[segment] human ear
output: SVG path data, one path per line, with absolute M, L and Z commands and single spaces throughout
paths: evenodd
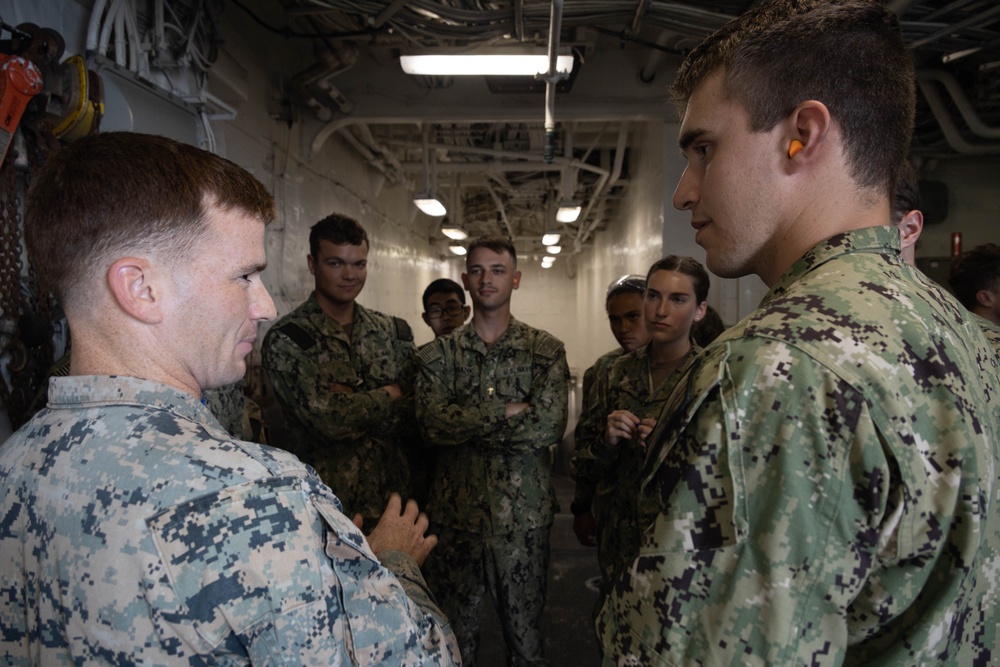
M 122 310 L 130 316 L 146 324 L 156 324 L 163 320 L 162 306 L 163 302 L 161 288 L 157 276 L 157 272 L 151 262 L 144 258 L 126 257 L 117 260 L 112 264 L 107 273 L 108 286 L 116 302 Z
M 918 210 L 913 210 L 906 213 L 899 225 L 901 241 L 901 249 L 905 249 L 915 245 L 921 235 L 924 222 L 922 212 Z
M 827 136 L 832 125 L 832 121 L 828 107 L 824 104 L 816 100 L 808 100 L 798 105 L 789 117 L 786 123 L 788 130 L 782 138 L 782 149 L 786 154 L 789 160 L 800 159 L 808 159 L 816 154 Z

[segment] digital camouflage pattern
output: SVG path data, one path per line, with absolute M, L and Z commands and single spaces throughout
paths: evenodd
M 547 664 L 543 658 L 543 639 L 539 629 L 546 599 L 550 544 L 548 527 L 496 536 L 485 536 L 436 527 L 439 542 L 423 567 L 427 582 L 440 603 L 442 611 L 451 623 L 466 667 L 474 666 L 478 643 L 478 634 L 488 590 L 495 602 L 507 651 L 507 664 L 516 667 Z M 483 646 L 487 654 L 497 655 L 499 647 Z
M 479 548 L 452 544 L 443 538 L 425 565 L 430 585 L 443 609 L 458 615 L 469 612 L 462 607 L 486 585 L 496 600 L 507 600 L 499 610 L 502 625 L 519 631 L 507 633 L 509 657 L 517 664 L 542 664 L 539 620 L 545 597 L 548 549 L 526 548 L 531 533 L 546 544 L 555 511 L 555 494 L 551 479 L 551 446 L 561 441 L 567 419 L 568 368 L 563 344 L 553 336 L 512 319 L 506 332 L 488 348 L 470 323 L 422 348 L 416 385 L 416 416 L 427 443 L 434 445 L 437 463 L 427 508 L 433 529 L 446 534 L 464 533 L 479 537 Z M 479 619 L 463 619 L 461 633 L 456 632 L 464 661 L 472 663 Z M 504 414 L 507 402 L 529 402 L 532 407 L 508 420 Z M 494 572 L 482 566 L 483 550 L 490 550 Z M 480 579 L 474 583 L 465 579 L 469 573 Z
M 599 378 L 605 377 L 613 362 L 626 352 L 620 347 L 599 357 L 595 363 L 584 372 L 582 387 L 582 405 L 580 415 L 574 430 L 574 454 L 570 461 L 570 474 L 575 483 L 573 506 L 574 515 L 590 510 L 595 495 L 595 485 L 592 474 L 589 470 L 589 461 L 579 457 L 578 453 L 582 447 L 587 446 L 603 433 L 607 414 L 600 414 L 603 410 L 603 402 L 597 393 Z
M 77 376 L 50 380 L 50 405 L 0 447 L 0 654 L 9 665 L 170 665 L 241 664 L 322 665 L 437 665 L 457 662 L 454 636 L 425 588 L 415 561 L 401 552 L 386 552 L 380 565 L 361 533 L 341 511 L 340 502 L 312 471 L 287 452 L 232 439 L 198 400 L 159 383 L 123 377 Z
M 403 446 L 416 445 L 411 398 L 394 402 L 380 387 L 398 382 L 406 394 L 411 395 L 415 366 L 412 333 L 404 321 L 354 304 L 354 321 L 351 339 L 336 321 L 323 312 L 313 293 L 303 304 L 271 326 L 264 339 L 262 364 L 273 386 L 288 429 L 287 440 L 273 443 L 298 455 L 305 463 L 312 465 L 342 501 L 349 516 L 359 512 L 371 524 L 380 516 L 392 492 L 398 492 L 404 499 L 410 496 L 408 465 Z M 335 383 L 352 388 L 353 394 L 334 390 Z
M 640 474 L 646 453 L 645 446 L 639 441 L 625 441 L 614 447 L 604 443 L 607 416 L 617 410 L 627 410 L 641 419 L 658 417 L 676 381 L 684 373 L 684 366 L 692 360 L 700 349 L 693 345 L 685 363 L 655 389 L 651 387 L 649 364 L 650 342 L 632 352 L 620 356 L 600 380 L 595 394 L 600 403 L 596 409 L 603 414 L 603 426 L 589 443 L 578 449 L 575 459 L 585 463 L 589 481 L 596 488 L 591 509 L 597 525 L 598 558 L 602 577 L 598 603 L 607 595 L 615 574 L 629 565 L 638 554 L 642 532 L 653 522 L 658 511 L 658 501 L 655 496 L 642 492 Z
M 215 389 L 206 389 L 203 393 L 203 401 L 208 408 L 227 432 L 235 438 L 242 440 L 252 440 L 245 431 L 246 404 L 247 400 L 244 393 L 244 380 L 242 379 L 235 383 Z
M 416 414 L 425 442 L 436 448 L 436 470 L 426 511 L 432 522 L 468 532 L 486 535 L 499 535 L 551 525 L 555 509 L 555 495 L 551 480 L 551 447 L 560 441 L 567 423 L 568 379 L 569 375 L 564 346 L 557 338 L 512 319 L 508 329 L 489 349 L 469 324 L 421 349 L 416 387 Z M 508 420 L 504 415 L 507 402 L 529 402 L 532 407 Z
M 617 581 L 598 622 L 607 664 L 816 665 L 863 664 L 895 665 L 990 664 L 997 648 L 1000 517 L 996 463 L 1000 414 L 997 356 L 954 298 L 898 257 L 898 231 L 881 226 L 833 236 L 798 260 L 770 291 L 758 309 L 710 345 L 675 388 L 652 436 L 645 474 L 662 499 L 661 510 L 633 565 Z
M 980 327 L 987 339 L 996 351 L 1000 357 L 1000 327 L 992 322 L 978 315 L 973 314 L 974 319 Z

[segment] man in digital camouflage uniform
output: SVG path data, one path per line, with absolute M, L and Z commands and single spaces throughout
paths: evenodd
M 412 382 L 415 367 L 412 331 L 404 320 L 369 309 L 356 302 L 367 278 L 368 234 L 355 220 L 335 213 L 313 225 L 310 234 L 309 269 L 315 280 L 315 290 L 304 303 L 274 324 L 264 338 L 262 361 L 286 422 L 287 434 L 275 445 L 288 449 L 312 466 L 341 499 L 348 514 L 362 514 L 366 531 L 374 526 L 391 492 L 410 495 L 409 468 L 403 447 L 413 444 Z
M 256 179 L 229 161 L 163 137 L 112 132 L 85 138 L 52 154 L 34 179 L 27 198 L 26 239 L 33 267 L 62 303 L 71 329 L 73 352 L 70 375 L 51 379 L 48 405 L 0 447 L 0 657 L 9 665 L 203 664 L 316 665 L 351 664 L 452 665 L 458 652 L 447 623 L 425 589 L 418 566 L 436 540 L 424 537 L 427 519 L 394 495 L 378 527 L 367 539 L 341 511 L 340 502 L 312 471 L 287 452 L 232 438 L 199 400 L 204 390 L 232 383 L 243 376 L 259 323 L 274 316 L 274 306 L 260 279 L 265 265 L 264 228 L 274 215 L 273 199 Z
M 574 532 L 582 546 L 593 546 L 597 544 L 597 526 L 592 509 L 596 491 L 596 476 L 591 469 L 590 461 L 579 456 L 580 450 L 598 438 L 603 430 L 607 414 L 603 413 L 605 402 L 598 392 L 600 386 L 599 379 L 605 377 L 612 364 L 621 356 L 642 346 L 648 341 L 648 335 L 643 318 L 642 296 L 645 290 L 645 277 L 638 275 L 623 275 L 609 285 L 606 295 L 606 309 L 611 329 L 619 347 L 601 356 L 584 373 L 582 384 L 582 407 L 579 419 L 574 430 L 574 455 L 570 462 L 571 475 L 575 482 L 574 499 L 571 504 L 571 511 L 574 517 Z
M 952 260 L 948 280 L 956 296 L 969 311 L 1000 355 L 1000 247 L 995 244 L 984 244 L 964 253 Z
M 646 535 L 639 556 L 617 582 L 598 622 L 607 664 L 806 665 L 872 664 L 885 665 L 988 664 L 995 662 L 1000 611 L 995 603 L 1000 519 L 996 463 L 1000 425 L 1000 392 L 995 373 L 996 355 L 959 303 L 900 259 L 898 230 L 890 226 L 891 194 L 910 143 L 914 110 L 914 70 L 895 17 L 879 3 L 862 0 L 781 0 L 756 6 L 694 49 L 680 68 L 674 91 L 684 110 L 678 140 L 688 163 L 674 194 L 674 206 L 689 212 L 710 271 L 725 278 L 756 274 L 771 288 L 758 309 L 708 346 L 687 376 L 680 379 L 649 439 L 645 476 L 661 500 L 660 514 Z
M 563 344 L 548 333 L 527 326 L 510 315 L 510 298 L 520 281 L 514 246 L 504 237 L 485 236 L 469 246 L 463 280 L 475 307 L 471 323 L 421 349 L 416 389 L 418 422 L 427 442 L 436 449 L 437 460 L 426 510 L 441 541 L 425 570 L 431 588 L 454 627 L 465 665 L 474 664 L 478 631 L 487 589 L 494 599 L 507 648 L 507 665 L 544 665 L 540 620 L 545 602 L 550 528 L 554 518 L 555 496 L 551 480 L 551 446 L 560 441 L 566 425 L 568 368 Z

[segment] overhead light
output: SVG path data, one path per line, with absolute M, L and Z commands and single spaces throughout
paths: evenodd
M 555 257 L 550 256 L 546 256 L 541 260 L 541 264 L 542 268 L 549 268 L 553 265 L 555 261 Z
M 561 223 L 573 223 L 578 219 L 583 207 L 578 202 L 563 202 L 559 207 L 556 213 L 556 220 Z
M 464 240 L 468 238 L 468 233 L 461 227 L 453 223 L 446 222 L 441 225 L 441 233 L 450 239 L 458 241 Z
M 466 247 L 459 245 L 450 245 L 449 250 L 454 254 L 459 256 L 463 256 L 467 254 L 467 250 Z
M 561 253 L 561 246 L 555 244 L 546 247 L 546 251 L 551 255 L 555 255 Z
M 415 194 L 413 200 L 416 206 L 427 215 L 433 217 L 441 217 L 447 214 L 447 210 L 442 202 L 433 193 L 423 193 Z
M 549 72 L 549 56 L 544 48 L 516 47 L 496 48 L 461 51 L 443 49 L 428 49 L 403 53 L 400 57 L 400 63 L 404 72 L 411 75 L 450 76 L 476 75 L 531 76 Z M 568 51 L 557 56 L 556 72 L 565 75 L 573 69 L 573 57 Z
M 561 234 L 557 233 L 547 233 L 542 236 L 542 246 L 549 246 L 557 244 L 561 238 Z

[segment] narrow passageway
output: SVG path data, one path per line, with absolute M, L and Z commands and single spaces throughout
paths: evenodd
M 595 667 L 600 665 L 600 654 L 594 634 L 591 615 L 596 598 L 596 579 L 599 575 L 596 548 L 581 547 L 572 531 L 573 518 L 569 508 L 573 497 L 574 482 L 565 475 L 556 474 L 553 478 L 560 507 L 551 534 L 551 558 L 548 583 L 548 596 L 542 628 L 546 649 L 546 657 L 552 667 Z M 496 614 L 489 605 L 485 612 L 481 633 L 478 666 L 483 667 L 504 667 L 505 663 L 502 638 Z

